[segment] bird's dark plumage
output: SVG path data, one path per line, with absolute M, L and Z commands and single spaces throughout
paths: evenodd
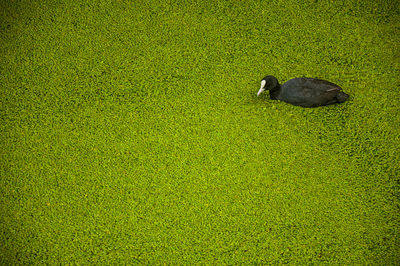
M 280 100 L 295 105 L 305 107 L 315 107 L 345 102 L 348 98 L 350 96 L 343 92 L 339 86 L 333 83 L 323 80 L 312 78 L 294 78 L 281 85 L 275 77 L 271 76 L 265 76 L 261 83 L 261 87 L 258 93 L 258 95 L 265 90 L 269 90 L 271 99 Z

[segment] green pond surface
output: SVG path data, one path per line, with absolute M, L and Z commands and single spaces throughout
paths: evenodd
M 400 6 L 398 1 L 294 1 L 233 1 L 154 1 L 104 0 L 100 1 L 0 0 L 0 265 L 85 265 L 90 264 L 203 265 L 269 264 L 398 265 L 400 240 Z M 351 97 L 346 103 L 316 108 L 303 108 L 268 99 L 268 93 L 256 97 L 261 79 L 266 75 L 275 75 L 281 83 L 295 77 L 316 77 L 338 84 Z

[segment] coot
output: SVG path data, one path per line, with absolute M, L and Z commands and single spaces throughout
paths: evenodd
M 349 95 L 343 92 L 339 86 L 333 83 L 324 80 L 312 78 L 294 78 L 281 85 L 275 77 L 270 75 L 263 78 L 261 82 L 261 87 L 257 95 L 259 96 L 264 90 L 269 90 L 270 98 L 274 100 L 280 100 L 295 105 L 305 107 L 314 107 L 327 105 L 344 102 L 348 99 Z

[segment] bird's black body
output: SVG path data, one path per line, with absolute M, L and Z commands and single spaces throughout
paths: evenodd
M 323 80 L 312 78 L 294 78 L 281 85 L 279 83 L 275 77 L 271 76 L 266 76 L 262 82 L 262 86 L 259 92 L 260 93 L 264 90 L 270 90 L 270 98 L 276 100 L 280 100 L 295 105 L 305 107 L 315 107 L 345 102 L 349 96 L 345 93 L 342 90 L 339 86 L 333 83 Z M 264 89 L 262 88 L 264 83 Z

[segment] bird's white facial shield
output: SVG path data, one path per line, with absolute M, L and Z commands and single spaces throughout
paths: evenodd
M 261 86 L 257 94 L 258 97 L 264 90 L 265 92 L 265 87 L 266 81 L 264 80 L 261 81 Z

